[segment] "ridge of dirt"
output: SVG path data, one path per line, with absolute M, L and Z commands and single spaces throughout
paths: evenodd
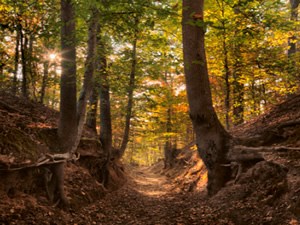
M 298 94 L 293 96 L 289 97 L 284 101 L 279 104 L 269 108 L 265 113 L 247 122 L 232 128 L 231 133 L 237 137 L 241 136 L 249 138 L 250 137 L 254 137 L 268 133 L 265 137 L 269 138 L 268 136 L 272 135 L 278 138 L 278 143 L 287 142 L 289 138 L 289 144 L 292 146 L 300 146 L 299 138 L 300 134 L 300 94 Z M 288 130 L 290 128 L 294 129 L 294 133 L 289 132 L 284 130 Z M 265 143 L 269 145 L 273 143 Z

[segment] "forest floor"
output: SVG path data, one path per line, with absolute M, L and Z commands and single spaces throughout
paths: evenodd
M 199 205 L 202 209 L 202 213 L 210 209 L 201 203 L 206 198 L 204 192 L 197 193 L 186 193 L 184 194 L 176 191 L 176 185 L 168 178 L 166 176 L 159 173 L 155 173 L 151 167 L 131 167 L 127 170 L 128 174 L 128 181 L 124 187 L 117 191 L 107 195 L 102 199 L 84 209 L 90 214 L 84 220 L 91 224 L 176 224 L 207 224 L 207 219 L 201 220 L 201 214 L 199 214 Z
M 53 131 L 57 123 L 57 112 L 32 102 L 28 102 L 0 92 L 0 224 L 125 224 L 168 224 L 187 225 L 192 224 L 217 225 L 221 224 L 244 225 L 259 224 L 274 225 L 300 225 L 300 94 L 274 107 L 265 114 L 232 130 L 232 134 L 240 137 L 244 136 L 250 142 L 245 144 L 251 147 L 259 147 L 265 160 L 258 163 L 243 173 L 238 181 L 229 181 L 221 191 L 211 198 L 207 197 L 206 186 L 207 174 L 202 162 L 198 157 L 193 143 L 180 151 L 178 158 L 178 163 L 172 168 L 164 169 L 163 160 L 150 167 L 138 167 L 112 162 L 110 169 L 110 190 L 106 191 L 97 180 L 97 169 L 102 158 L 93 151 L 98 148 L 96 143 L 87 138 L 81 147 L 85 151 L 93 149 L 89 154 L 83 155 L 79 161 L 66 163 L 66 169 L 65 188 L 66 194 L 71 203 L 69 207 L 61 208 L 53 205 L 47 200 L 41 171 L 45 168 L 26 168 L 21 170 L 5 171 L 15 165 L 20 166 L 29 165 L 43 152 L 49 152 L 48 145 L 56 141 Z M 86 131 L 85 136 L 90 136 Z
M 188 192 L 183 192 L 174 181 L 163 173 L 157 171 L 163 168 L 163 164 L 159 163 L 151 167 L 136 167 L 128 166 L 127 171 L 128 179 L 125 185 L 117 191 L 110 192 L 98 199 L 90 199 L 89 204 L 84 200 L 79 200 L 78 205 L 65 209 L 50 206 L 47 202 L 45 198 L 30 196 L 23 193 L 18 193 L 12 198 L 2 198 L 0 206 L 0 224 L 102 224 L 106 225 L 123 224 L 142 225 L 167 224 L 188 225 L 193 224 L 216 225 L 220 224 L 227 225 L 233 224 L 242 225 L 258 224 L 295 225 L 299 224 L 296 218 L 289 214 L 283 209 L 281 204 L 266 206 L 264 202 L 247 201 L 247 199 L 235 201 L 234 204 L 224 201 L 224 198 L 232 196 L 224 196 L 224 192 L 215 198 L 208 198 L 206 192 L 204 185 L 198 191 Z M 73 184 L 79 190 L 76 194 L 84 197 L 90 195 L 92 191 L 84 193 L 82 190 L 92 182 L 78 184 L 79 177 L 76 177 Z M 69 165 L 67 169 L 68 173 L 76 173 L 77 169 L 73 165 Z M 235 198 L 234 193 L 232 198 Z

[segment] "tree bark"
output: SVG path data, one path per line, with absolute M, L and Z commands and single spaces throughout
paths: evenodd
M 241 63 L 242 58 L 240 52 L 240 47 L 238 43 L 236 47 L 235 45 L 235 62 L 233 66 L 233 81 L 232 85 L 233 99 L 233 121 L 234 125 L 238 125 L 243 123 L 244 121 L 244 84 L 240 82 L 241 73 L 240 71 L 242 67 L 242 61 Z
M 20 39 L 21 53 L 22 71 L 22 89 L 21 87 L 22 92 L 22 96 L 26 98 L 28 98 L 28 94 L 27 73 L 27 51 L 28 39 L 25 32 L 23 35 L 23 30 L 21 26 L 20 31 Z
M 17 28 L 16 41 L 15 51 L 14 68 L 14 70 L 13 84 L 12 91 L 15 96 L 16 95 L 18 87 L 17 82 L 17 77 L 19 61 L 19 55 L 20 39 L 20 27 L 18 24 Z
M 223 20 L 222 23 L 223 45 L 223 49 L 224 59 L 223 64 L 224 62 L 224 70 L 225 88 L 225 109 L 226 111 L 225 116 L 225 120 L 226 128 L 229 129 L 230 127 L 229 119 L 230 105 L 230 80 L 230 75 L 228 55 L 228 48 L 226 40 L 227 36 L 227 31 L 226 27 L 225 20 Z M 222 16 L 224 19 L 225 15 L 224 2 L 222 1 Z
M 290 75 L 287 80 L 288 87 L 291 88 L 295 86 L 297 86 L 297 81 L 299 81 L 299 76 L 300 78 L 299 72 L 298 74 L 296 66 L 297 58 L 296 60 L 295 55 L 297 52 L 297 37 L 294 35 L 288 38 L 288 40 L 289 49 L 288 50 L 288 57 L 289 61 L 288 72 Z M 297 22 L 298 18 L 298 10 L 300 2 L 300 0 L 290 0 L 291 12 L 290 20 L 296 22 Z M 295 31 L 297 30 L 295 27 Z M 295 83 L 296 80 L 296 85 Z
M 104 153 L 106 156 L 106 161 L 101 169 L 102 171 L 102 176 L 101 180 L 105 188 L 107 186 L 109 174 L 108 173 L 108 168 L 110 160 L 112 144 L 112 128 L 111 119 L 110 102 L 109 83 L 107 69 L 107 65 L 105 47 L 103 43 L 101 38 L 100 27 L 98 29 L 97 43 L 98 49 L 97 48 L 96 68 L 96 72 L 100 79 L 99 85 L 100 85 L 99 93 L 100 101 L 100 139 L 103 149 Z
M 75 152 L 80 141 L 80 140 L 84 126 L 84 124 L 86 116 L 86 111 L 87 101 L 90 96 L 92 92 L 93 86 L 93 78 L 95 62 L 96 50 L 97 33 L 99 25 L 99 10 L 96 8 L 92 8 L 91 18 L 89 23 L 88 44 L 88 50 L 85 65 L 84 81 L 83 85 L 77 105 L 77 120 L 78 128 L 76 141 L 74 146 L 73 147 L 72 152 Z
M 298 19 L 298 9 L 300 2 L 300 0 L 290 0 L 291 12 L 290 20 L 291 19 L 293 21 L 297 21 Z M 297 50 L 296 44 L 295 42 L 296 38 L 297 37 L 293 36 L 288 39 L 289 48 L 288 51 L 288 57 L 291 58 L 292 58 L 294 54 L 295 54 Z
M 98 90 L 99 88 L 96 82 L 98 81 L 94 81 L 94 85 L 92 93 L 90 97 L 90 105 L 89 109 L 87 113 L 87 117 L 86 122 L 87 127 L 91 128 L 95 133 L 96 135 L 97 133 L 97 117 L 98 99 Z
M 40 103 L 42 103 L 43 104 L 46 91 L 47 83 L 48 83 L 49 67 L 49 62 L 50 61 L 46 60 L 43 65 L 44 69 L 43 67 L 44 71 L 43 75 L 42 84 L 40 98 Z
M 229 148 L 230 135 L 225 130 L 218 119 L 212 104 L 212 100 L 206 60 L 204 40 L 205 30 L 204 32 L 203 10 L 204 0 L 196 0 L 192 1 L 188 0 L 183 0 L 183 18 L 182 22 L 183 34 L 183 44 L 184 66 L 187 90 L 187 94 L 190 110 L 190 115 L 196 135 L 196 141 L 198 152 L 204 163 L 208 171 L 208 183 L 207 187 L 209 196 L 210 195 L 216 194 L 225 184 L 230 178 L 231 174 L 230 168 L 221 166 L 228 163 L 226 156 Z
M 76 139 L 77 131 L 76 102 L 76 54 L 75 31 L 75 13 L 74 4 L 72 0 L 61 0 L 61 19 L 62 23 L 61 32 L 61 42 L 62 60 L 61 65 L 62 69 L 61 80 L 61 90 L 60 113 L 59 123 L 58 130 L 58 135 L 60 143 L 60 147 L 59 152 L 63 153 L 70 152 L 74 143 Z M 53 174 L 57 182 L 55 191 L 59 200 L 61 200 L 63 204 L 68 204 L 67 198 L 64 193 L 64 163 L 60 163 L 55 166 L 53 170 Z
M 164 157 L 165 163 L 164 168 L 167 169 L 167 168 L 171 168 L 175 165 L 174 164 L 175 159 L 171 156 L 173 156 L 173 153 L 174 149 L 173 149 L 171 137 L 169 135 L 172 131 L 172 114 L 171 107 L 169 104 L 169 108 L 167 110 L 167 118 L 166 127 L 166 131 L 168 134 L 167 139 L 165 143 L 164 150 Z
M 36 88 L 37 81 L 37 74 L 34 59 L 33 55 L 34 53 L 34 45 L 35 37 L 33 33 L 31 31 L 29 37 L 28 54 L 28 61 L 27 59 L 28 65 L 28 83 L 32 86 L 29 86 L 30 94 L 30 96 L 35 100 L 33 101 L 37 101 L 37 86 Z
M 130 77 L 128 91 L 128 101 L 126 109 L 126 117 L 124 133 L 120 150 L 120 156 L 121 158 L 124 154 L 129 140 L 130 130 L 130 126 L 132 114 L 133 102 L 133 94 L 135 87 L 136 66 L 137 64 L 137 53 L 136 55 L 137 48 L 138 32 L 137 27 L 139 22 L 137 17 L 136 19 L 135 17 L 135 30 L 133 42 L 132 47 L 132 59 Z

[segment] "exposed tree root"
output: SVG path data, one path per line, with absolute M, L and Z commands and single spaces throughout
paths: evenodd
M 13 158 L 1 156 L 0 159 L 0 171 L 12 171 L 21 170 L 27 168 L 39 167 L 43 165 L 48 165 L 62 163 L 69 161 L 77 161 L 80 157 L 79 153 L 72 154 L 70 153 L 66 153 L 62 154 L 48 154 L 44 155 L 38 159 L 36 163 L 20 164 L 13 164 Z
M 264 152 L 282 151 L 300 151 L 300 147 L 296 147 L 280 146 L 266 146 L 252 147 L 237 145 L 238 146 L 234 146 L 234 150 L 243 151 L 247 151 Z

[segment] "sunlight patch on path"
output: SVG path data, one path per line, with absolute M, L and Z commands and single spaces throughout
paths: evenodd
M 135 190 L 144 195 L 151 197 L 159 198 L 167 194 L 168 194 L 170 188 L 167 184 L 167 180 L 164 176 L 157 174 L 155 174 L 151 172 L 146 169 L 142 169 L 140 170 L 134 174 L 133 178 L 136 185 L 134 188 L 135 188 Z

